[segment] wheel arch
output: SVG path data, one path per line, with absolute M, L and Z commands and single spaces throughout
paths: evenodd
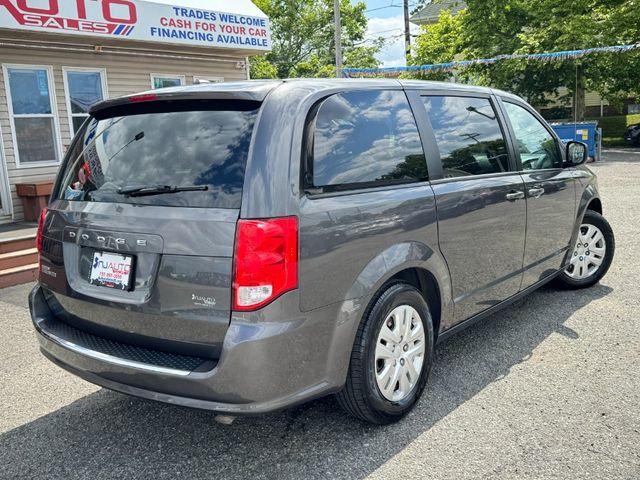
M 393 245 L 381 252 L 364 267 L 347 293 L 346 299 L 365 296 L 372 297 L 386 284 L 391 280 L 398 279 L 404 280 L 412 284 L 422 292 L 432 297 L 437 292 L 440 313 L 440 317 L 447 314 L 446 307 L 451 301 L 451 282 L 448 267 L 445 260 L 437 249 L 433 248 L 422 242 L 411 241 Z
M 572 246 L 577 242 L 579 228 L 586 212 L 589 210 L 602 214 L 602 203 L 599 196 L 594 175 L 589 178 L 589 182 L 584 188 L 580 197 L 576 214 L 574 231 L 569 242 L 569 247 L 563 261 L 563 267 L 568 263 L 572 250 Z
M 576 214 L 576 225 L 579 225 L 585 213 L 588 209 L 596 211 L 602 215 L 602 204 L 599 195 L 595 176 L 591 175 L 590 177 L 587 177 L 587 183 L 583 186 L 582 191 L 578 191 L 578 202 Z
M 371 300 L 390 282 L 396 280 L 402 280 L 416 287 L 424 296 L 432 312 L 434 323 L 434 332 L 438 335 L 440 325 L 447 325 L 453 315 L 453 308 L 451 282 L 448 267 L 444 258 L 437 249 L 431 247 L 424 243 L 412 241 L 392 245 L 380 253 L 365 266 L 346 295 L 346 299 L 359 297 L 366 299 L 359 315 L 358 321 L 353 330 L 354 337 L 359 324 L 367 313 Z
M 432 319 L 435 338 L 434 339 L 434 344 L 437 340 L 441 323 L 442 307 L 441 289 L 435 276 L 429 270 L 419 267 L 410 267 L 398 272 L 389 279 L 387 283 L 395 281 L 402 281 L 411 285 L 420 291 L 426 302 L 429 307 Z
M 423 293 L 433 315 L 435 342 L 441 325 L 447 325 L 453 317 L 453 307 L 449 271 L 446 263 L 439 251 L 420 242 L 406 242 L 391 246 L 372 259 L 363 269 L 347 293 L 338 311 L 337 327 L 334 332 L 332 362 L 331 371 L 336 372 L 339 381 L 346 379 L 349 361 L 358 328 L 371 308 L 374 299 L 382 289 L 395 280 L 401 280 L 413 285 Z
M 587 205 L 586 210 L 592 210 L 602 215 L 603 213 L 601 200 L 597 197 L 595 197 L 591 199 Z

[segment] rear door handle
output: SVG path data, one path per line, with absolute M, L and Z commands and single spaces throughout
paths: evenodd
M 529 196 L 532 197 L 536 198 L 540 198 L 545 192 L 544 188 L 533 188 L 528 190 Z
M 524 199 L 526 194 L 522 191 L 512 191 L 506 194 L 506 199 L 510 201 L 515 201 L 519 199 Z

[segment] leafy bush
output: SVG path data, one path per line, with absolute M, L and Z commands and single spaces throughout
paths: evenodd
M 629 125 L 640 123 L 640 114 L 630 114 L 632 115 L 611 116 L 587 119 L 590 120 L 597 120 L 599 128 L 602 128 L 603 137 L 615 138 L 619 138 L 623 137 Z
M 602 146 L 605 147 L 624 147 L 629 146 L 629 143 L 626 141 L 621 137 L 611 138 L 606 137 L 602 139 Z
M 571 118 L 572 108 L 570 107 L 558 106 L 554 106 L 556 107 L 551 107 L 545 110 L 543 114 L 544 117 L 549 120 L 562 120 L 566 119 Z

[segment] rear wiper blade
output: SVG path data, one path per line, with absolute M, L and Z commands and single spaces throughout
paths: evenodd
M 182 186 L 160 185 L 155 186 L 137 187 L 126 187 L 118 189 L 118 193 L 124 195 L 133 197 L 157 195 L 181 192 L 198 191 L 207 191 L 209 187 L 205 185 L 199 186 Z

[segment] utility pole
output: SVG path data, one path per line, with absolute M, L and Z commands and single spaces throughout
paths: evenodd
M 405 44 L 405 58 L 408 65 L 408 61 L 411 49 L 410 45 L 411 43 L 410 27 L 409 16 L 409 0 L 404 0 L 404 22 Z
M 336 78 L 342 78 L 342 57 L 341 34 L 341 23 L 340 4 L 340 0 L 334 0 L 334 9 L 335 31 L 335 51 L 336 73 Z

